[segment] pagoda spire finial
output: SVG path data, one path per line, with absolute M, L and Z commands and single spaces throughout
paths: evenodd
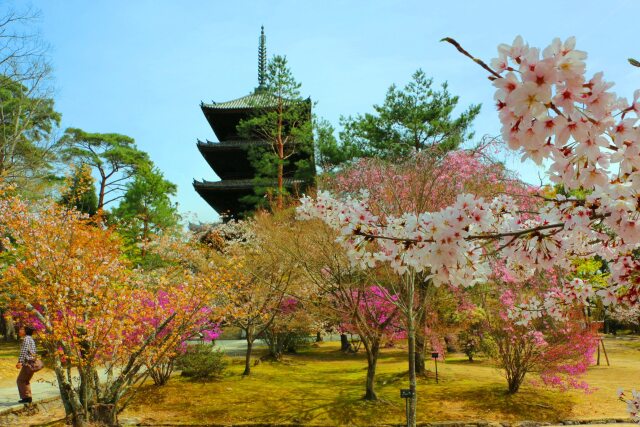
M 264 89 L 266 81 L 266 64 L 267 60 L 266 43 L 266 37 L 264 33 L 264 26 L 261 26 L 261 34 L 259 39 L 259 43 L 258 60 L 259 61 L 258 68 L 258 82 L 259 84 L 257 89 Z

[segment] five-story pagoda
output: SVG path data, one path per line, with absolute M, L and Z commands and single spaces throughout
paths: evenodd
M 197 140 L 197 148 L 221 180 L 217 181 L 200 181 L 194 180 L 193 185 L 196 191 L 225 219 L 236 218 L 256 207 L 246 200 L 255 193 L 256 183 L 254 179 L 256 174 L 255 169 L 249 158 L 249 149 L 258 146 L 269 146 L 270 142 L 256 138 L 242 138 L 237 130 L 240 122 L 249 118 L 270 106 L 270 97 L 265 93 L 266 71 L 266 38 L 262 27 L 259 45 L 258 87 L 249 95 L 226 102 L 201 103 L 202 110 L 219 142 Z M 304 186 L 305 182 L 293 178 L 295 174 L 295 162 L 290 162 L 284 169 L 284 184 L 289 189 L 299 189 Z M 297 161 L 302 156 L 307 156 L 312 163 L 313 155 L 301 153 L 295 156 Z M 303 104 L 308 105 L 308 117 L 311 117 L 311 100 L 305 100 Z

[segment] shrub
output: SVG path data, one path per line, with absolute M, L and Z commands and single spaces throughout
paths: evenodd
M 176 363 L 176 367 L 181 370 L 181 375 L 187 377 L 195 379 L 209 379 L 221 376 L 228 364 L 227 360 L 224 357 L 224 353 L 220 350 L 214 350 L 211 345 L 202 343 L 189 347 L 186 352 L 177 359 Z

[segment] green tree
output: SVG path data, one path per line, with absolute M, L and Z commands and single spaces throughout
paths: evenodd
M 54 110 L 50 81 L 51 69 L 48 63 L 47 47 L 38 36 L 37 28 L 34 24 L 38 14 L 28 10 L 21 12 L 5 9 L 0 17 L 0 191 L 9 187 L 24 197 L 41 196 L 43 191 L 53 182 L 52 164 L 55 160 L 55 146 L 52 135 L 60 120 L 60 114 Z
M 395 158 L 408 155 L 413 151 L 420 151 L 426 148 L 439 148 L 444 152 L 455 149 L 464 141 L 470 139 L 473 135 L 469 130 L 472 122 L 480 111 L 480 105 L 472 105 L 456 118 L 452 117 L 459 99 L 448 92 L 448 85 L 444 83 L 440 91 L 432 88 L 433 80 L 426 77 L 425 73 L 419 69 L 413 74 L 412 79 L 402 90 L 393 85 L 389 87 L 383 105 L 374 105 L 374 113 L 340 118 L 343 129 L 340 135 L 345 151 L 352 153 L 348 157 L 370 157 Z
M 4 75 L 0 75 L 0 183 L 4 186 L 13 184 L 25 193 L 36 188 L 40 185 L 51 181 L 52 173 L 52 164 L 56 157 L 51 142 L 52 133 L 59 123 L 61 115 L 54 110 L 54 101 L 49 98 L 43 98 L 31 88 Z
M 95 215 L 98 209 L 98 198 L 95 189 L 95 180 L 91 173 L 91 166 L 84 164 L 78 165 L 72 165 L 71 170 L 67 178 L 67 182 L 60 199 L 61 204 L 70 208 L 74 208 L 91 216 Z
M 336 167 L 354 158 L 359 156 L 360 153 L 357 147 L 353 146 L 350 141 L 345 141 L 339 142 L 335 135 L 335 129 L 328 120 L 317 118 L 314 121 L 314 127 L 315 159 L 316 163 L 322 172 L 326 173 L 334 171 Z
M 134 258 L 139 256 L 143 261 L 147 255 L 147 246 L 152 237 L 176 225 L 178 221 L 177 206 L 171 202 L 170 196 L 176 196 L 177 186 L 165 179 L 161 171 L 155 167 L 146 166 L 139 169 L 133 180 L 126 184 L 126 190 L 119 206 L 112 211 L 112 215 L 118 226 L 120 232 L 128 243 L 130 256 Z
M 255 115 L 240 122 L 238 126 L 239 133 L 246 138 L 257 138 L 266 142 L 266 147 L 258 145 L 250 150 L 249 158 L 256 171 L 256 192 L 258 196 L 275 191 L 278 209 L 283 206 L 283 199 L 286 192 L 284 179 L 288 171 L 294 171 L 291 177 L 309 182 L 315 174 L 315 167 L 313 163 L 313 145 L 311 111 L 311 100 L 301 98 L 300 91 L 301 84 L 296 81 L 284 56 L 274 56 L 267 64 L 264 84 L 256 90 L 254 105 Z M 272 189 L 274 180 L 277 188 Z
M 133 179 L 138 170 L 145 167 L 150 167 L 150 160 L 147 154 L 137 148 L 133 138 L 115 133 L 89 133 L 77 128 L 68 128 L 60 142 L 62 146 L 62 155 L 64 160 L 90 165 L 98 172 L 98 211 L 103 210 L 104 206 L 123 197 L 127 182 Z

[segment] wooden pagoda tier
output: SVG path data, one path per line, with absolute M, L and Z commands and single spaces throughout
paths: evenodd
M 225 180 L 233 180 L 253 178 L 255 172 L 248 158 L 248 150 L 252 147 L 261 146 L 270 149 L 270 144 L 265 141 L 254 140 L 250 141 L 233 141 L 217 142 L 207 141 L 205 142 L 198 140 L 197 147 L 201 154 L 220 179 Z M 299 153 L 294 153 L 284 168 L 284 178 L 292 178 L 295 174 L 295 163 L 306 157 Z
M 251 178 L 254 174 L 253 168 L 248 158 L 248 150 L 253 146 L 268 146 L 268 143 L 261 141 L 236 141 L 214 142 L 208 141 L 204 142 L 199 140 L 196 146 L 209 165 L 222 180 L 235 180 Z
M 230 101 L 218 103 L 214 102 L 210 103 L 201 103 L 201 108 L 206 118 L 219 141 L 229 141 L 242 139 L 237 131 L 237 127 L 241 120 L 249 118 L 254 113 L 256 109 L 267 109 L 271 107 L 275 107 L 276 99 L 268 95 L 259 86 L 255 92 L 246 96 Z M 304 103 L 311 118 L 311 111 L 312 103 L 310 98 L 298 102 Z M 285 101 L 285 105 L 291 101 Z
M 248 95 L 231 101 L 216 103 L 217 102 L 205 103 L 201 103 L 201 108 L 206 118 L 219 141 L 224 141 L 237 140 L 241 139 L 237 131 L 237 127 L 241 120 L 249 118 L 256 108 L 267 108 L 274 103 L 274 100 L 264 93 L 261 88 L 257 88 L 254 93 Z
M 211 207 L 226 218 L 237 218 L 243 213 L 253 208 L 241 202 L 241 199 L 247 196 L 255 195 L 254 189 L 256 184 L 253 179 L 234 179 L 214 182 L 204 180 L 200 181 L 194 180 L 193 185 L 195 189 L 201 197 L 207 201 Z M 297 193 L 299 189 L 304 187 L 304 181 L 288 178 L 283 181 L 285 186 L 291 193 Z M 278 186 L 274 181 L 273 186 Z

